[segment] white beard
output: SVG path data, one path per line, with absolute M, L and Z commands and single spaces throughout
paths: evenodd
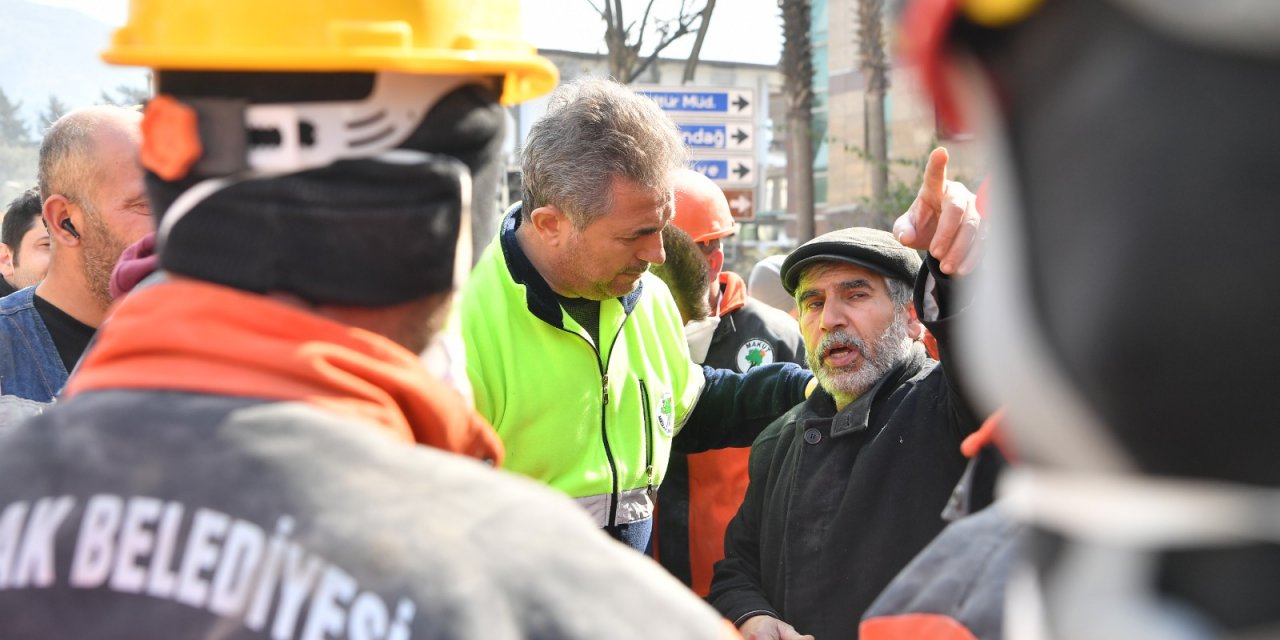
M 820 344 L 807 349 L 807 361 L 820 386 L 838 400 L 850 401 L 868 391 L 881 379 L 901 363 L 908 356 L 912 344 L 907 335 L 907 314 L 900 309 L 895 312 L 892 322 L 875 341 L 873 355 L 869 355 L 866 343 L 853 334 L 843 331 L 834 332 L 824 337 Z M 820 357 L 831 345 L 841 343 L 851 344 L 860 352 L 861 358 L 854 368 L 833 369 L 822 363 Z

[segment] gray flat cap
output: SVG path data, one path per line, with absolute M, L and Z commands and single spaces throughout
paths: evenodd
M 783 285 L 789 295 L 793 296 L 805 267 L 816 262 L 835 261 L 848 263 L 868 269 L 886 276 L 913 284 L 923 261 L 917 251 L 904 246 L 889 232 L 865 227 L 852 227 L 827 233 L 805 243 L 790 254 L 783 263 L 781 273 Z

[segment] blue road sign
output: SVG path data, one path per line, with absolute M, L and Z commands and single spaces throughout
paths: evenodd
M 713 180 L 718 180 L 726 178 L 729 174 L 729 165 L 728 160 L 694 160 L 691 164 L 693 169 L 705 175 Z
M 690 123 L 682 123 L 678 125 L 682 139 L 686 146 L 693 150 L 706 149 L 721 149 L 748 150 L 752 149 L 751 128 L 738 125 Z
M 754 91 L 749 89 L 721 89 L 665 87 L 655 86 L 649 89 L 637 89 L 637 93 L 647 96 L 656 102 L 660 108 L 674 115 L 678 114 L 693 115 L 697 114 L 737 118 L 749 118 L 753 115 L 754 105 Z
M 705 175 L 713 181 L 723 186 L 730 185 L 752 185 L 755 180 L 755 160 L 749 156 L 740 157 L 710 158 L 694 158 L 691 163 L 691 168 Z

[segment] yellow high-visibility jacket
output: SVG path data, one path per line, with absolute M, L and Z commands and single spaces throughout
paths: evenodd
M 672 438 L 688 416 L 704 386 L 703 370 L 691 361 L 678 310 L 663 281 L 646 273 L 637 289 L 624 297 L 601 301 L 599 345 L 562 308 L 548 285 L 521 251 L 515 236 L 520 211 L 513 207 L 504 220 L 498 237 L 483 253 L 464 290 L 461 301 L 462 331 L 466 345 L 467 368 L 478 412 L 492 423 L 506 446 L 505 469 L 542 481 L 575 499 L 604 527 L 639 521 L 653 516 L 653 495 L 666 472 Z

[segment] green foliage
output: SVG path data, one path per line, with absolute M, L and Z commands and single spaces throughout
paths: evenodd
M 0 88 L 0 144 L 12 145 L 21 147 L 32 145 L 33 141 L 27 124 L 19 112 L 22 105 L 21 100 L 12 101 L 4 91 Z
M 99 104 L 106 104 L 123 107 L 132 107 L 140 105 L 144 103 L 152 97 L 149 89 L 145 88 L 134 87 L 127 85 L 119 85 L 114 90 L 115 95 L 106 90 L 102 90 L 100 96 Z
M 38 161 L 38 148 L 32 145 L 19 146 L 0 141 L 0 207 L 4 206 L 30 187 L 35 186 Z
M 12 99 L 0 88 L 0 206 L 6 204 L 25 190 L 35 185 L 39 154 L 38 143 L 44 132 L 55 121 L 70 110 L 70 106 L 55 95 L 49 95 L 48 100 L 35 123 L 29 124 L 21 115 L 22 101 Z M 102 91 L 102 102 L 128 107 L 140 104 L 151 97 L 147 89 L 120 84 L 113 92 Z
M 941 144 L 935 135 L 917 157 L 908 158 L 890 159 L 890 165 L 910 169 L 890 172 L 890 182 L 885 200 L 878 210 L 883 212 L 886 230 L 891 228 L 895 219 L 907 210 L 914 201 L 922 183 L 924 171 L 931 151 Z M 949 168 L 947 179 L 962 183 L 976 193 L 978 185 L 971 181 L 972 177 L 954 173 Z M 865 199 L 866 203 L 871 206 L 870 199 Z
M 39 115 L 39 123 L 41 132 L 47 131 L 51 125 L 69 111 L 70 107 L 63 102 L 56 96 L 51 94 L 45 108 Z
M 21 101 L 11 101 L 7 94 L 0 88 L 0 206 L 4 206 L 23 191 L 35 184 L 38 156 L 38 150 L 27 123 L 20 115 Z
M 884 201 L 879 203 L 868 203 L 884 216 L 885 228 L 891 228 L 894 220 L 909 208 L 918 193 L 929 153 L 937 146 L 936 136 L 924 150 L 922 155 L 911 158 L 890 159 L 890 164 L 910 168 L 908 181 L 901 178 L 902 172 L 890 171 L 888 187 Z

